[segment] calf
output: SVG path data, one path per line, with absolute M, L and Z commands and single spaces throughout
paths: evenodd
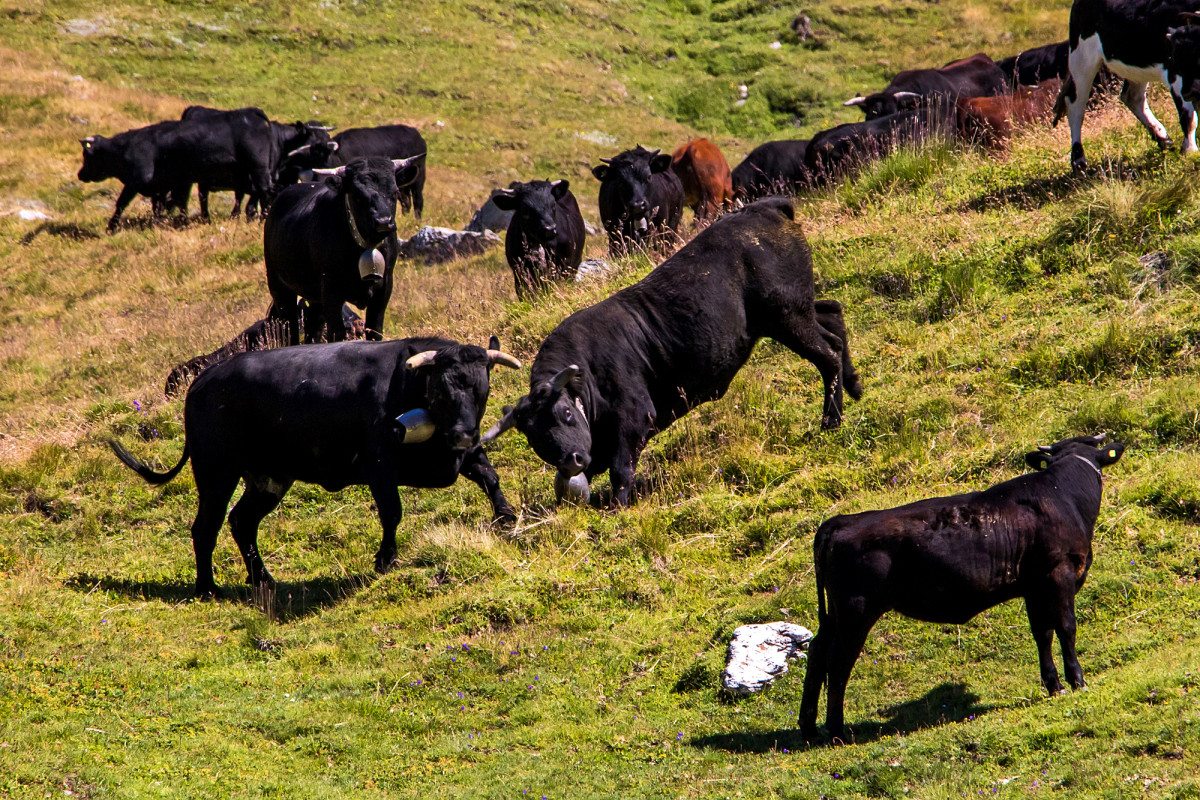
M 97 135 L 81 139 L 83 161 L 77 176 L 81 182 L 97 182 L 114 178 L 122 182 L 123 187 L 116 201 L 114 212 L 107 225 L 108 233 L 115 231 L 124 210 L 139 194 L 151 198 L 153 216 L 157 220 L 173 205 L 179 207 L 177 197 L 185 198 L 191 182 L 161 162 L 161 150 L 170 144 L 174 133 L 181 123 L 177 121 L 166 121 L 117 134 L 111 138 Z M 186 213 L 186 200 L 182 208 Z
M 512 183 L 508 189 L 496 192 L 491 199 L 497 208 L 513 214 L 506 233 L 505 254 L 514 277 L 517 298 L 524 299 L 552 282 L 572 280 L 581 261 L 586 235 L 582 216 L 567 180 Z
M 583 473 L 587 480 L 608 469 L 616 506 L 628 505 L 638 459 L 649 438 L 701 403 L 721 398 L 760 338 L 769 336 L 817 366 L 825 385 L 822 428 L 838 427 L 842 419 L 842 388 L 858 399 L 862 387 L 850 360 L 841 307 L 834 301 L 815 301 L 811 254 L 790 200 L 772 197 L 720 218 L 641 281 L 565 319 L 542 343 L 531 371 L 530 390 L 483 438 L 489 441 L 515 425 L 525 434 L 537 455 L 559 470 L 559 483 Z
M 811 179 L 805 160 L 809 140 L 784 140 L 763 143 L 753 150 L 732 170 L 732 183 L 735 196 L 743 202 L 748 202 L 770 194 L 796 194 L 810 185 Z
M 684 201 L 683 187 L 675 173 L 670 170 L 671 158 L 657 150 L 649 151 L 639 146 L 634 149 L 625 151 L 610 159 L 600 159 L 602 164 L 593 168 L 593 174 L 601 183 L 598 202 L 601 219 L 609 238 L 610 251 L 613 256 L 623 256 L 631 247 L 654 246 L 664 241 L 677 239 Z
M 883 91 L 863 97 L 855 97 L 845 102 L 843 106 L 859 106 L 863 111 L 868 121 L 924 106 L 940 110 L 943 114 L 952 115 L 955 103 L 959 97 L 990 96 L 1005 94 L 1009 90 L 1008 77 L 986 54 L 978 53 L 970 57 L 952 62 L 940 68 L 906 70 L 897 74 Z
M 1120 443 L 1101 447 L 1102 436 L 1070 438 L 1026 455 L 1026 462 L 1038 472 L 1019 476 L 983 491 L 916 502 L 893 509 L 832 517 L 820 526 L 813 542 L 819 629 L 810 646 L 799 718 L 801 733 L 810 739 L 815 734 L 817 707 L 822 684 L 828 685 L 826 728 L 835 741 L 845 738 L 843 711 L 846 683 L 872 625 L 891 609 L 916 620 L 960 625 L 983 611 L 1005 601 L 1023 597 L 1038 651 L 1042 682 L 1051 695 L 1063 690 L 1050 649 L 1057 633 L 1068 681 L 1073 689 L 1085 685 L 1075 650 L 1075 598 L 1092 563 L 1092 535 L 1101 504 L 1102 468 L 1117 462 L 1125 448 Z
M 1087 162 L 1081 140 L 1082 126 L 1093 81 L 1102 65 L 1125 81 L 1120 98 L 1164 150 L 1172 144 L 1166 130 L 1150 109 L 1146 97 L 1146 85 L 1152 81 L 1160 81 L 1168 86 L 1177 109 L 1184 137 L 1182 148 L 1185 153 L 1197 152 L 1195 101 L 1200 100 L 1200 31 L 1186 25 L 1198 16 L 1196 0 L 1075 0 L 1071 9 L 1069 23 L 1069 75 L 1063 85 L 1055 111 L 1055 125 L 1064 114 L 1068 117 L 1072 139 L 1071 160 L 1074 170 L 1086 170 Z
M 671 169 L 679 179 L 684 193 L 684 203 L 692 209 L 697 220 L 712 220 L 723 211 L 732 207 L 734 198 L 731 172 L 726 160 L 717 146 L 708 140 L 702 138 L 690 141 L 678 148 L 671 156 Z
M 241 479 L 245 489 L 229 515 L 230 528 L 245 563 L 249 585 L 274 584 L 257 548 L 257 527 L 297 479 L 335 492 L 350 485 L 368 485 L 384 532 L 375 560 L 376 571 L 387 571 L 396 556 L 395 532 L 402 515 L 397 485 L 434 488 L 451 486 L 460 474 L 477 483 L 487 493 L 497 520 L 516 519 L 479 441 L 479 426 L 488 400 L 490 368 L 496 363 L 518 369 L 521 363 L 501 351 L 494 336 L 487 349 L 434 338 L 403 339 L 386 342 L 349 342 L 242 353 L 205 370 L 189 388 L 184 408 L 185 444 L 181 460 L 166 473 L 154 472 L 114 441 L 109 442 L 119 459 L 150 483 L 162 485 L 175 477 L 191 457 L 199 507 L 191 530 L 196 562 L 196 595 L 218 595 L 211 558 L 228 504 Z
M 384 316 L 392 288 L 392 275 L 398 253 L 395 218 L 398 186 L 412 179 L 418 157 L 403 160 L 361 159 L 331 170 L 316 170 L 322 181 L 289 186 L 280 193 L 264 227 L 264 254 L 268 288 L 274 302 L 271 315 L 288 323 L 292 345 L 299 342 L 298 296 L 309 300 L 315 320 L 324 314 L 326 339 L 336 341 L 346 338 L 340 309 L 347 302 L 365 310 L 367 338 L 382 339 Z M 305 330 L 319 332 L 311 323 Z
M 959 136 L 968 141 L 993 149 L 1002 148 L 1012 135 L 1014 128 L 1047 120 L 1061 87 L 1061 80 L 1052 77 L 1036 87 L 1017 87 L 1011 95 L 996 97 L 960 98 L 957 107 L 957 128 Z

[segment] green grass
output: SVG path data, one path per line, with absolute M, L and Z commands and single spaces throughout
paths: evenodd
M 322 118 L 343 126 L 409 120 L 430 139 L 428 222 L 461 226 L 491 188 L 517 178 L 568 177 L 589 219 L 596 219 L 591 163 L 637 142 L 669 150 L 693 134 L 713 137 L 733 162 L 764 139 L 802 136 L 854 116 L 839 103 L 899 70 L 984 50 L 999 56 L 1064 36 L 1067 2 L 975 5 L 844 0 L 807 5 L 817 38 L 799 44 L 786 27 L 797 9 L 754 0 L 546 3 L 127 4 L 0 4 L 0 561 L 0 797 L 418 797 L 948 797 L 983 796 L 1199 797 L 1200 475 L 1200 237 L 1195 162 L 1158 152 L 1123 108 L 1089 116 L 1086 147 L 1103 172 L 1071 178 L 1064 130 L 1029 132 L 999 161 L 951 147 L 897 154 L 851 181 L 797 201 L 815 253 L 820 293 L 842 301 L 866 393 L 837 432 L 821 432 L 817 371 L 777 344 L 764 342 L 723 400 L 702 406 L 652 441 L 641 466 L 654 491 L 630 511 L 553 510 L 552 474 L 513 433 L 489 451 L 522 521 L 511 533 L 489 529 L 485 497 L 468 481 L 443 491 L 402 490 L 401 565 L 382 578 L 370 573 L 379 533 L 368 492 L 296 486 L 260 530 L 261 549 L 279 584 L 274 598 L 253 595 L 228 532 L 218 541 L 217 578 L 233 599 L 193 603 L 190 535 L 196 492 L 189 470 L 162 490 L 145 485 L 112 457 L 103 440 L 116 435 L 141 457 L 173 464 L 183 448 L 182 403 L 160 395 L 169 367 L 228 339 L 266 309 L 259 225 L 233 221 L 151 228 L 141 200 L 130 208 L 131 225 L 104 237 L 116 187 L 76 182 L 78 139 L 176 115 L 187 103 L 260 104 L 279 119 Z M 1129 446 L 1107 478 L 1090 577 L 1077 599 L 1085 692 L 1045 698 L 1021 603 L 1005 604 L 960 627 L 887 617 L 874 629 L 851 680 L 846 712 L 853 745 L 806 747 L 794 733 L 803 663 L 760 696 L 735 702 L 717 692 L 728 636 L 738 624 L 785 618 L 815 627 L 810 538 L 827 516 L 983 487 L 1020 473 L 1033 445 L 1102 429 Z M 654 265 L 645 256 L 623 262 L 617 276 L 518 303 L 501 252 L 462 262 L 399 269 L 386 334 L 440 333 L 481 344 L 491 332 L 524 361 L 562 317 L 638 279 Z M 521 394 L 528 374 L 497 371 L 486 425 Z M 42 226 L 8 212 L 35 202 L 54 217 Z

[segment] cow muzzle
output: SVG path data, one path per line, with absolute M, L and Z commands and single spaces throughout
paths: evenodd
M 590 456 L 585 453 L 575 452 L 566 458 L 559 466 L 559 472 L 569 477 L 573 477 L 583 472 L 590 463 Z

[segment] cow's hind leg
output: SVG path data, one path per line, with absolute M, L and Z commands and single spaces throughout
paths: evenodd
M 834 335 L 842 342 L 842 377 L 845 390 L 855 400 L 861 399 L 863 388 L 860 377 L 852 363 L 847 332 L 844 321 L 842 305 L 834 300 L 816 300 L 815 305 L 817 319 L 821 326 Z
M 1068 81 L 1063 88 L 1063 98 L 1068 102 L 1067 113 L 1070 128 L 1072 145 L 1071 156 L 1072 167 L 1080 172 L 1088 167 L 1082 144 L 1082 126 L 1088 101 L 1095 77 L 1104 58 L 1098 35 L 1085 40 L 1080 40 L 1077 46 L 1069 54 L 1068 60 L 1069 74 Z
M 783 317 L 768 335 L 809 361 L 819 370 L 824 383 L 824 405 L 822 419 L 822 428 L 827 430 L 839 427 L 842 421 L 843 401 L 843 342 L 835 333 L 825 329 L 817 320 L 815 315 L 804 315 L 793 312 L 784 312 Z
M 375 558 L 375 571 L 381 574 L 388 571 L 395 560 L 397 552 L 395 533 L 402 516 L 402 507 L 396 481 L 389 470 L 380 470 L 387 474 L 379 476 L 368 485 L 377 507 L 382 530 L 381 544 Z
M 1197 123 L 1197 112 L 1194 104 L 1184 99 L 1180 92 L 1182 84 L 1181 79 L 1177 79 L 1176 83 L 1170 87 L 1173 100 L 1177 109 L 1183 134 L 1183 141 L 1181 147 L 1183 153 L 1194 153 L 1198 150 L 1196 141 Z
M 1121 92 L 1121 100 L 1154 138 L 1161 149 L 1166 149 L 1170 147 L 1172 142 L 1165 128 L 1153 113 L 1148 104 L 1146 93 L 1146 83 L 1138 83 L 1127 80 Z
M 238 479 L 237 474 L 219 473 L 213 474 L 199 466 L 193 458 L 193 465 L 198 497 L 198 510 L 191 529 L 196 566 L 196 581 L 195 590 L 197 597 L 219 597 L 220 593 L 215 583 L 213 571 L 213 553 L 228 503 L 237 485 Z
M 837 743 L 845 743 L 844 717 L 844 704 L 846 687 L 851 673 L 865 643 L 866 638 L 878 615 L 851 613 L 841 615 L 834 637 L 829 645 L 826 726 L 830 736 Z
M 1086 571 L 1086 566 L 1072 562 L 1062 565 L 1054 571 L 1052 578 L 1054 582 L 1052 610 L 1054 617 L 1054 628 L 1059 640 L 1065 675 L 1072 689 L 1079 689 L 1085 685 L 1082 671 L 1076 652 L 1076 619 L 1074 599 Z
M 276 508 L 283 496 L 291 485 L 291 481 L 281 482 L 262 476 L 246 476 L 246 488 L 241 497 L 229 514 L 229 520 L 231 531 L 247 569 L 246 584 L 257 586 L 263 583 L 273 586 L 274 581 L 261 558 L 257 545 L 258 525 L 265 516 Z
M 477 484 L 487 495 L 492 506 L 494 522 L 510 525 L 516 522 L 516 513 L 502 492 L 496 471 L 490 463 L 482 446 L 476 446 L 467 453 L 459 470 L 460 474 Z
M 1052 607 L 1053 593 L 1026 597 L 1026 609 L 1032 633 L 1037 647 L 1041 680 L 1048 693 L 1052 695 L 1062 692 L 1063 688 L 1054 662 L 1052 646 L 1055 628 L 1055 612 Z

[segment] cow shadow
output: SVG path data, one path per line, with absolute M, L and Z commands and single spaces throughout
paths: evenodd
M 847 725 L 847 744 L 864 744 L 890 736 L 911 734 L 920 730 L 971 719 L 995 709 L 995 705 L 981 703 L 978 695 L 968 689 L 965 683 L 941 683 L 919 698 L 884 708 L 879 711 L 886 721 L 866 721 Z M 692 746 L 741 753 L 760 753 L 783 750 L 796 750 L 829 746 L 828 737 L 807 742 L 797 729 L 782 729 L 777 731 L 719 734 L 695 738 L 689 742 Z
M 280 623 L 286 623 L 302 619 L 339 604 L 372 585 L 378 577 L 375 573 L 337 576 L 324 576 L 302 581 L 277 582 L 273 590 L 266 590 L 241 584 L 221 586 L 222 596 L 216 601 L 254 607 L 259 609 L 268 617 Z M 97 589 L 123 596 L 131 600 L 158 601 L 173 605 L 195 602 L 194 585 L 191 581 L 154 580 L 140 581 L 81 573 L 66 580 L 65 587 L 87 594 Z
M 20 242 L 22 246 L 29 246 L 39 235 L 46 234 L 52 236 L 71 239 L 76 241 L 97 240 L 101 238 L 99 234 L 73 223 L 53 222 L 44 222 L 21 237 Z

